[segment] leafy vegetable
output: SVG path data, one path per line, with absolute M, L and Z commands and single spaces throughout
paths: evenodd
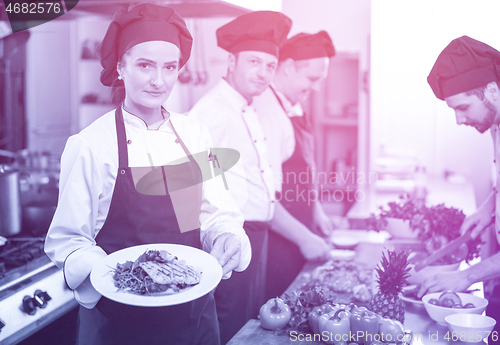
M 314 307 L 322 305 L 326 303 L 333 303 L 337 296 L 337 295 L 332 289 L 327 286 L 318 284 L 311 282 L 307 282 L 300 289 L 284 295 L 284 302 L 290 307 L 292 314 L 289 324 L 291 330 L 294 330 L 302 332 L 311 332 L 311 331 L 308 321 L 308 315 Z
M 440 236 L 444 236 L 449 241 L 456 239 L 460 236 L 460 228 L 465 218 L 464 213 L 460 210 L 440 204 L 436 206 L 428 207 L 416 200 L 412 199 L 407 195 L 401 195 L 398 202 L 392 202 L 388 203 L 388 210 L 380 206 L 378 215 L 371 214 L 369 222 L 372 226 L 372 229 L 378 231 L 384 229 L 387 225 L 386 218 L 396 218 L 405 220 L 409 220 L 411 230 L 418 232 L 418 237 L 424 241 Z M 469 253 L 466 259 L 467 262 L 479 256 L 479 252 L 481 241 L 479 237 L 467 243 Z

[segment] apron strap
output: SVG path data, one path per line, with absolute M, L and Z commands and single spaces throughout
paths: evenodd
M 270 90 L 271 89 L 279 103 L 283 110 L 284 110 L 285 114 L 287 114 L 287 112 L 284 106 L 284 105 L 281 100 L 277 93 L 272 86 L 269 86 Z
M 126 140 L 126 134 L 123 116 L 122 111 L 122 103 L 115 109 L 115 119 L 117 135 L 118 150 L 119 162 L 119 168 L 128 168 L 128 152 Z
M 175 129 L 174 125 L 173 125 L 172 121 L 170 121 L 173 131 L 177 138 L 182 148 L 186 154 L 191 163 L 193 163 L 197 165 L 195 166 L 199 166 L 197 162 L 196 162 L 188 149 L 181 138 L 180 137 Z M 201 173 L 201 168 L 200 171 Z M 170 118 L 171 120 L 171 117 Z

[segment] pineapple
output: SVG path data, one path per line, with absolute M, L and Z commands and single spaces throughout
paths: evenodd
M 388 256 L 384 254 L 380 265 L 375 268 L 378 275 L 377 281 L 379 286 L 379 291 L 374 295 L 369 304 L 369 309 L 383 317 L 399 321 L 404 324 L 404 319 L 405 305 L 402 299 L 402 288 L 406 285 L 406 281 L 409 276 L 408 258 L 408 254 L 404 252 L 397 253 L 394 251 L 388 251 Z

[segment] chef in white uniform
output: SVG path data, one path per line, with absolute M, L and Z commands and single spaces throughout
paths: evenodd
M 235 167 L 226 173 L 228 188 L 236 203 L 243 213 L 245 219 L 244 228 L 250 239 L 252 246 L 252 262 L 245 272 L 233 274 L 232 279 L 218 285 L 215 295 L 222 342 L 226 343 L 249 319 L 258 317 L 259 308 L 265 301 L 265 282 L 266 272 L 268 231 L 272 225 L 273 230 L 285 233 L 299 246 L 307 258 L 321 257 L 329 248 L 322 238 L 313 234 L 303 225 L 289 214 L 276 199 L 275 169 L 280 167 L 282 162 L 278 157 L 283 153 L 272 153 L 279 147 L 270 144 L 252 104 L 253 97 L 259 95 L 269 86 L 277 66 L 280 46 L 285 40 L 291 26 L 291 20 L 281 13 L 269 11 L 257 11 L 239 17 L 218 29 L 216 33 L 218 45 L 229 53 L 227 76 L 221 80 L 204 96 L 198 101 L 190 112 L 190 116 L 194 116 L 207 126 L 215 147 L 236 149 L 240 154 L 240 161 Z
M 496 170 L 496 186 L 476 212 L 465 219 L 461 229 L 462 233 L 470 230 L 472 238 L 477 238 L 482 232 L 494 230 L 493 236 L 487 236 L 489 242 L 482 245 L 498 248 L 500 241 L 500 196 L 498 183 L 500 172 L 500 52 L 486 44 L 466 36 L 462 36 L 452 41 L 439 55 L 427 79 L 434 93 L 438 99 L 444 100 L 455 113 L 457 124 L 472 126 L 481 133 L 489 129 L 493 139 L 494 149 L 494 156 L 493 160 Z M 483 281 L 487 288 L 485 295 L 489 300 L 487 315 L 494 317 L 497 321 L 494 331 L 500 331 L 500 285 L 498 281 L 500 274 L 500 251 L 488 257 L 482 257 L 480 262 L 464 270 L 459 271 L 439 273 L 426 279 L 419 292 L 420 297 L 426 292 L 447 291 L 464 291 L 473 283 Z M 496 341 L 490 337 L 487 342 Z
M 115 251 L 137 245 L 155 243 L 170 243 L 186 245 L 205 250 L 216 257 L 226 276 L 233 270 L 242 271 L 249 265 L 251 254 L 249 240 L 242 227 L 243 217 L 227 192 L 220 176 L 204 182 L 200 166 L 192 156 L 212 147 L 198 122 L 185 116 L 167 111 L 162 105 L 169 96 L 178 76 L 178 71 L 189 59 L 192 43 L 192 38 L 182 18 L 170 8 L 144 3 L 116 13 L 103 40 L 100 59 L 102 64 L 101 81 L 104 85 L 121 88 L 124 92 L 124 99 L 117 109 L 104 115 L 79 133 L 69 138 L 62 156 L 58 206 L 46 238 L 45 251 L 54 263 L 63 270 L 66 282 L 80 304 L 77 344 L 218 344 L 220 340 L 213 296 L 212 292 L 191 302 L 174 306 L 150 308 L 131 306 L 115 302 L 99 294 L 90 283 L 89 274 L 96 263 Z M 145 193 L 138 188 L 140 179 L 156 167 L 160 167 L 165 176 L 156 192 L 154 187 Z M 189 216 L 198 220 L 193 228 L 185 228 L 185 216 L 182 211 L 187 206 L 195 211 Z M 184 189 L 171 188 L 182 184 Z M 180 159 L 180 164 L 171 163 Z

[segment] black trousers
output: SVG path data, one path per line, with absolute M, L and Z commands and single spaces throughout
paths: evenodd
M 226 344 L 245 324 L 248 320 L 257 318 L 259 313 L 260 308 L 265 302 L 266 268 L 268 244 L 268 232 L 269 226 L 266 222 L 244 222 L 244 228 L 250 240 L 252 248 L 252 259 L 250 264 L 246 270 L 242 272 L 237 272 L 233 271 L 232 276 L 226 280 L 222 280 L 215 291 L 216 306 L 220 332 L 221 344 Z

